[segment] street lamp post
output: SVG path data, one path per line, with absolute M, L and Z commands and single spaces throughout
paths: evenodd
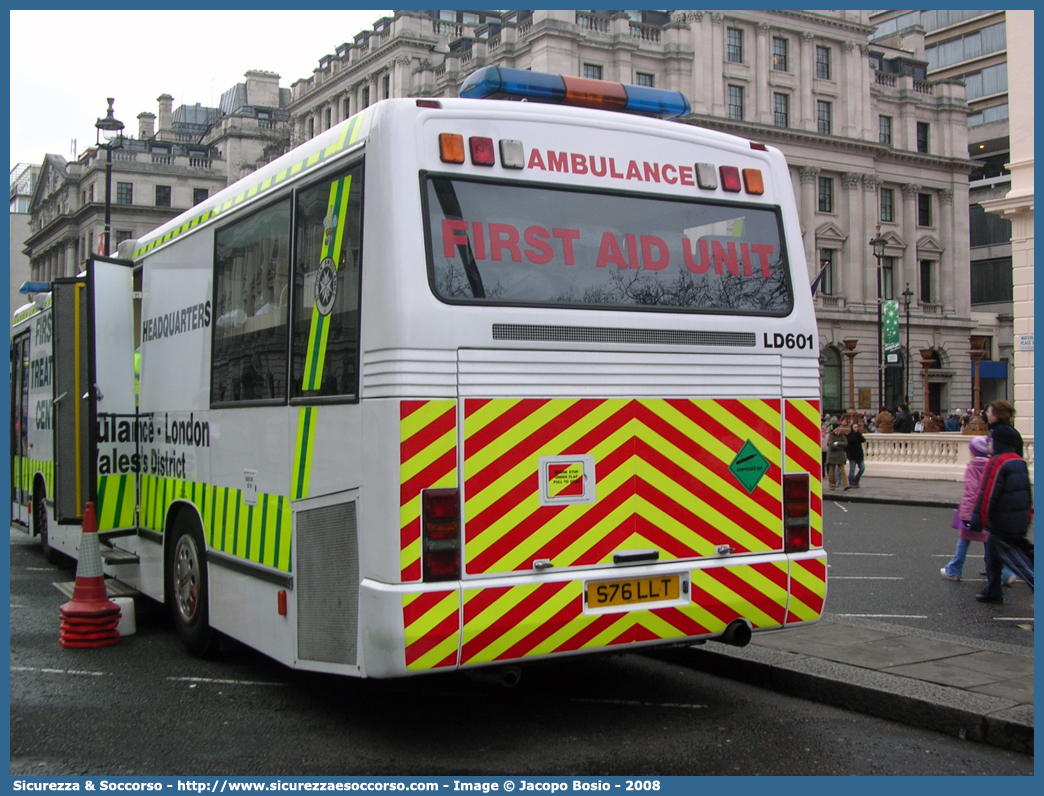
M 106 166 L 105 201 L 104 249 L 105 255 L 110 255 L 111 251 L 111 184 L 112 162 L 112 150 L 122 146 L 124 123 L 114 118 L 113 102 L 115 98 L 107 98 L 108 106 L 106 117 L 97 119 L 95 126 L 97 131 L 96 145 L 107 151 Z M 103 131 L 110 134 L 106 144 L 101 141 Z
M 879 403 L 880 407 L 885 405 L 884 386 L 883 351 L 882 287 L 882 259 L 887 241 L 880 233 L 880 225 L 876 227 L 877 234 L 869 242 L 877 262 L 877 338 Z
M 910 289 L 909 283 L 906 283 L 906 288 L 902 294 L 906 312 L 905 378 L 904 381 L 905 401 L 909 406 L 910 398 L 910 310 L 913 293 Z

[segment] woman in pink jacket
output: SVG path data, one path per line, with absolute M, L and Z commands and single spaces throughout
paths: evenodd
M 990 455 L 990 441 L 988 436 L 974 436 L 968 445 L 972 457 L 966 468 L 961 502 L 953 522 L 952 527 L 960 531 L 954 558 L 939 571 L 943 578 L 954 581 L 960 581 L 970 541 L 985 542 L 989 534 L 986 530 L 976 532 L 970 531 L 968 527 L 975 500 L 979 492 L 983 473 Z M 1007 586 L 1015 582 L 1016 576 L 1005 566 L 1002 575 L 1002 583 Z

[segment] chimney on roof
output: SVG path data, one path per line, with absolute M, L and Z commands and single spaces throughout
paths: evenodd
M 138 115 L 139 129 L 139 140 L 149 140 L 155 137 L 154 124 L 156 118 L 155 114 L 148 112 L 144 112 Z
M 280 77 L 277 73 L 258 70 L 250 70 L 245 73 L 247 94 L 247 102 L 250 106 L 272 108 L 279 108 L 279 81 Z
M 162 94 L 156 99 L 159 104 L 158 127 L 157 134 L 162 137 L 163 133 L 171 131 L 172 127 L 172 111 L 173 97 L 168 94 Z

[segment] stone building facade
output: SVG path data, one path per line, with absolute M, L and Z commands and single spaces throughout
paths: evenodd
M 968 407 L 971 402 L 970 333 L 983 330 L 971 317 L 969 290 L 968 175 L 976 166 L 967 158 L 967 105 L 961 80 L 933 80 L 917 53 L 868 43 L 873 30 L 864 11 L 747 11 L 600 12 L 558 11 L 509 11 L 486 15 L 468 12 L 396 11 L 322 59 L 311 77 L 293 82 L 290 110 L 293 142 L 298 144 L 384 97 L 455 96 L 468 73 L 488 64 L 589 77 L 680 90 L 690 98 L 693 113 L 684 121 L 779 146 L 790 163 L 811 282 L 822 272 L 816 297 L 824 378 L 824 409 L 831 412 L 849 408 L 847 365 L 855 362 L 856 404 L 870 410 L 883 401 L 878 388 L 878 264 L 868 243 L 878 229 L 888 242 L 880 268 L 884 299 L 900 299 L 903 346 L 908 330 L 910 357 L 904 349 L 902 367 L 887 370 L 884 402 L 893 405 L 908 394 L 915 409 L 923 408 L 926 396 L 934 412 Z M 845 339 L 858 341 L 854 361 L 842 356 Z M 908 321 L 901 297 L 908 285 L 911 298 Z M 920 349 L 930 351 L 923 371 Z
M 285 107 L 290 98 L 290 89 L 280 89 L 276 73 L 253 70 L 245 73 L 245 80 L 223 93 L 218 109 L 197 104 L 174 107 L 173 96 L 164 93 L 157 98 L 157 113 L 144 112 L 137 115 L 137 135 L 127 126 L 122 146 L 112 150 L 111 205 L 111 253 L 122 240 L 138 238 L 289 149 L 289 114 Z M 107 151 L 93 146 L 71 163 L 59 155 L 46 154 L 28 207 L 29 225 L 20 247 L 29 260 L 33 280 L 45 281 L 78 273 L 91 253 L 103 253 Z

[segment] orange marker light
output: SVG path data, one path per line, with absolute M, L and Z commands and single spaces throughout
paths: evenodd
M 613 110 L 620 110 L 626 107 L 628 100 L 626 92 L 622 84 L 563 75 L 562 78 L 566 89 L 565 100 L 567 104 Z
M 440 157 L 442 162 L 463 164 L 465 161 L 465 154 L 464 141 L 462 136 L 458 134 L 443 133 L 439 135 Z
M 760 195 L 764 193 L 764 185 L 761 171 L 757 169 L 743 169 L 742 174 L 746 191 L 751 194 Z

